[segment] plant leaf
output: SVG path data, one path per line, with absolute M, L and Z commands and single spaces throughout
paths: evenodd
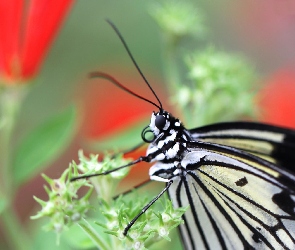
M 13 163 L 13 169 L 14 179 L 18 185 L 20 184 L 28 179 L 45 167 L 52 161 L 58 157 L 70 142 L 74 134 L 76 112 L 74 106 L 71 106 L 64 111 L 56 115 L 27 135 L 16 150 L 15 157 Z

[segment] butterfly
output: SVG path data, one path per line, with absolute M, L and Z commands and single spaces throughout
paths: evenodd
M 95 77 L 101 77 L 107 79 L 127 92 L 155 106 L 157 110 L 152 113 L 149 125 L 143 129 L 141 136 L 144 142 L 149 143 L 146 155 L 116 169 L 103 173 L 106 174 L 138 163 L 143 161 L 153 163 L 149 171 L 150 179 L 166 183 L 165 187 L 125 228 L 123 235 L 127 235 L 128 231 L 140 216 L 163 194 L 167 192 L 175 208 L 190 205 L 183 217 L 184 224 L 180 225 L 179 229 L 184 246 L 186 250 L 204 249 L 295 249 L 295 171 L 293 166 L 295 161 L 295 131 L 270 125 L 251 122 L 236 122 L 218 123 L 194 129 L 186 129 L 182 122 L 164 109 L 161 102 L 137 65 L 128 47 L 120 33 L 112 23 L 108 21 L 121 40 L 132 61 L 157 100 L 157 104 L 129 90 L 114 78 L 108 74 L 97 72 L 90 76 Z M 101 174 L 73 177 L 72 181 Z

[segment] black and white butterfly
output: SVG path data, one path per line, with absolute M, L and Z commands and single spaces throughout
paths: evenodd
M 126 235 L 139 216 L 155 202 L 167 190 L 175 208 L 190 205 L 188 210 L 183 216 L 184 224 L 179 227 L 185 249 L 295 249 L 295 131 L 264 124 L 247 122 L 240 122 L 220 123 L 189 130 L 185 128 L 181 121 L 163 109 L 161 102 L 143 75 L 144 79 L 158 101 L 159 105 L 127 89 L 111 76 L 101 73 L 95 73 L 91 76 L 104 77 L 126 91 L 156 106 L 158 111 L 152 113 L 150 123 L 142 132 L 142 139 L 149 144 L 146 155 L 139 158 L 106 174 L 142 161 L 155 163 L 149 170 L 150 179 L 167 183 L 165 189 L 147 205 L 138 216 L 127 225 L 124 233 Z M 120 38 L 140 74 L 142 74 L 122 37 L 114 25 L 110 23 Z M 73 180 L 92 176 L 77 176 Z

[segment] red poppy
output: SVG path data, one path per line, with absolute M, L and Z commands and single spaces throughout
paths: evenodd
M 283 70 L 273 75 L 267 82 L 263 89 L 260 92 L 258 97 L 259 99 L 259 104 L 262 110 L 261 115 L 261 120 L 264 122 L 295 128 L 295 74 L 293 71 Z
M 39 69 L 43 59 L 51 43 L 67 12 L 70 8 L 74 0 L 32 0 L 28 1 L 20 0 L 0 0 L 0 28 L 1 32 L 0 41 L 0 75 L 3 82 L 10 84 L 25 81 L 34 76 Z

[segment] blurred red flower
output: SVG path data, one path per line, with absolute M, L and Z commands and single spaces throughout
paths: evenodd
M 152 105 L 123 91 L 109 82 L 103 79 L 91 79 L 89 82 L 83 84 L 83 90 L 79 91 L 80 96 L 83 91 L 84 114 L 82 128 L 83 136 L 88 139 L 99 139 L 103 137 L 111 135 L 115 132 L 122 131 L 129 128 L 137 122 L 146 118 L 148 123 L 151 112 L 157 109 Z M 145 97 L 146 98 L 156 102 L 155 98 L 140 77 L 126 76 L 126 73 L 120 73 L 122 70 L 111 71 L 116 73 L 109 73 L 132 91 Z M 161 96 L 161 89 L 157 86 L 153 86 L 157 94 Z M 159 82 L 156 80 L 149 80 L 153 83 Z M 162 97 L 163 104 L 165 104 L 165 102 Z M 138 135 L 140 141 L 141 140 L 140 135 Z M 85 89 L 85 84 L 88 86 Z
M 258 97 L 259 103 L 261 110 L 261 121 L 278 125 L 295 128 L 295 72 L 288 70 L 281 70 L 273 75 L 269 80 L 267 80 L 265 85 L 260 92 Z
M 32 0 L 28 1 L 22 0 L 0 0 L 0 28 L 1 32 L 0 41 L 0 76 L 3 82 L 10 84 L 17 83 L 28 80 L 34 76 L 39 69 L 41 64 L 50 45 L 67 12 L 70 8 L 74 0 Z

